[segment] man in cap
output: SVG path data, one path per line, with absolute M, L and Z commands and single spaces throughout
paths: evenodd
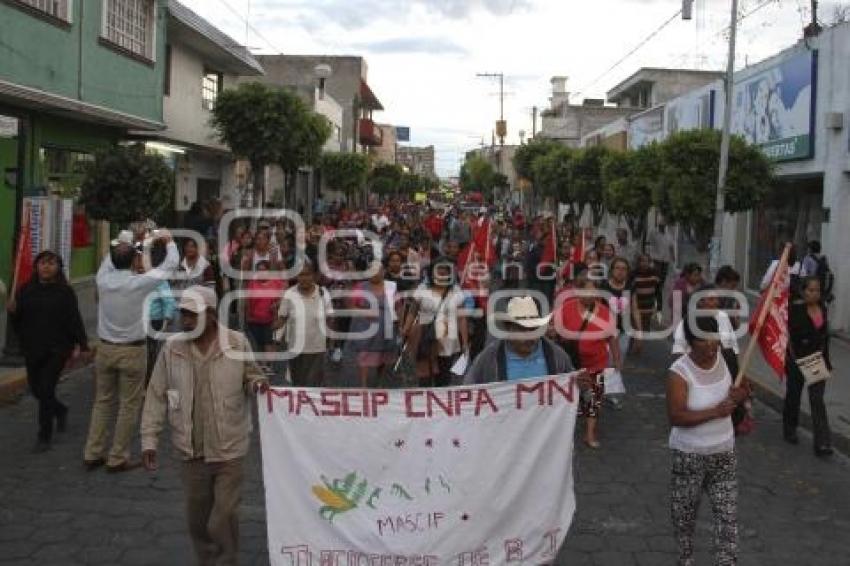
M 464 378 L 465 384 L 482 384 L 494 381 L 508 381 L 574 372 L 570 358 L 559 346 L 544 336 L 545 331 L 552 314 L 541 317 L 536 303 L 531 296 L 512 297 L 507 306 L 505 330 L 510 333 L 508 339 L 498 340 L 488 346 L 480 353 Z
M 154 369 L 146 396 L 141 427 L 142 457 L 145 468 L 152 472 L 157 469 L 157 442 L 168 412 L 171 425 L 171 442 L 183 460 L 181 471 L 186 497 L 188 528 L 199 564 L 236 565 L 238 555 L 238 514 L 243 478 L 243 460 L 249 448 L 252 427 L 250 398 L 268 388 L 267 380 L 253 361 L 250 346 L 245 335 L 218 325 L 215 291 L 207 287 L 194 286 L 184 291 L 179 304 L 184 333 L 170 338 L 163 347 Z
M 147 359 L 144 308 L 149 304 L 145 299 L 157 290 L 163 280 L 168 279 L 179 265 L 179 252 L 167 230 L 160 230 L 154 239 L 166 242 L 166 257 L 158 268 L 139 274 L 142 258 L 140 248 L 133 243 L 133 232 L 123 231 L 117 240 L 113 241 L 109 256 L 105 258 L 96 276 L 98 300 L 98 336 L 100 340 L 95 359 L 96 391 L 84 455 L 84 464 L 89 471 L 105 464 L 108 472 L 122 472 L 139 466 L 130 462 L 130 444 L 136 429 L 144 392 Z M 106 457 L 108 430 L 113 423 L 115 428 L 112 445 Z M 117 398 L 118 404 L 117 420 L 114 414 L 114 403 Z

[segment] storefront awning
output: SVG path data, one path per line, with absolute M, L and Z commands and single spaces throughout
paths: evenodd
M 156 131 L 165 129 L 165 124 L 155 121 L 142 118 L 96 105 L 65 97 L 37 89 L 0 80 L 0 101 L 13 106 L 18 106 L 55 115 L 66 118 L 116 127 L 150 131 Z
M 361 106 L 367 109 L 383 111 L 384 108 L 371 89 L 365 81 L 361 80 L 360 87 L 360 92 Z

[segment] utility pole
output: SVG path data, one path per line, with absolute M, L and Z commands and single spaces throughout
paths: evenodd
M 500 99 L 500 117 L 496 126 L 496 132 L 499 138 L 501 146 L 504 146 L 505 137 L 507 133 L 506 123 L 504 117 L 504 73 L 477 73 L 475 76 L 485 78 L 498 78 L 500 87 L 499 95 Z
M 738 11 L 738 0 L 732 0 L 728 57 L 725 84 L 725 99 L 721 147 L 714 222 L 714 231 L 710 251 L 710 272 L 715 275 L 720 266 L 723 225 L 725 210 L 725 193 L 728 170 L 729 155 L 731 132 L 731 118 L 734 81 L 734 72 Z
M 533 140 L 536 136 L 537 128 L 537 120 L 538 108 L 537 106 L 533 106 L 532 111 L 532 138 Z

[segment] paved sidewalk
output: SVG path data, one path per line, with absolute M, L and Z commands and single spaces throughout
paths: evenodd
M 0 443 L 3 447 L 0 470 L 0 565 L 39 565 L 112 564 L 184 566 L 192 563 L 190 544 L 184 527 L 183 494 L 176 461 L 165 457 L 157 474 L 139 470 L 116 476 L 99 471 L 85 473 L 80 463 L 93 392 L 91 370 L 85 370 L 60 385 L 59 396 L 71 406 L 69 429 L 52 451 L 37 456 L 29 453 L 35 438 L 36 405 L 30 397 L 0 409 Z M 629 394 L 623 411 L 605 411 L 600 421 L 602 449 L 596 452 L 579 445 L 574 458 L 578 508 L 567 542 L 558 559 L 558 565 L 668 566 L 675 563 L 675 545 L 671 533 L 668 504 L 669 456 L 666 445 L 668 432 L 663 393 L 668 348 L 649 344 L 642 357 L 628 360 L 626 377 Z M 758 404 L 756 433 L 739 440 L 741 566 L 847 566 L 846 540 L 850 539 L 850 461 L 839 455 L 830 460 L 814 459 L 805 442 L 795 448 L 782 442 L 778 414 Z M 263 491 L 259 452 L 255 439 L 247 464 L 242 513 L 242 565 L 268 564 Z M 711 529 L 709 505 L 703 504 L 698 525 L 699 564 L 709 564 Z
M 830 354 L 834 369 L 833 376 L 826 385 L 825 396 L 828 417 L 833 436 L 833 444 L 846 454 L 850 454 L 850 344 L 842 339 L 832 338 L 830 342 Z M 757 347 L 747 376 L 756 384 L 761 399 L 780 412 L 785 394 L 785 382 L 777 377 L 775 373 L 766 363 Z M 806 390 L 801 405 L 801 424 L 811 431 L 811 413 Z M 742 354 L 749 340 L 749 336 L 741 340 Z

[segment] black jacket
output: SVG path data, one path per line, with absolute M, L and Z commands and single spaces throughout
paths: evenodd
M 816 329 L 807 311 L 807 306 L 801 302 L 794 302 L 789 307 L 788 323 L 789 333 L 789 352 L 793 358 L 797 359 L 811 355 L 818 351 L 822 352 L 828 368 L 832 369 L 829 353 L 829 327 L 826 307 L 821 304 L 824 320 L 824 324 L 820 329 Z
M 72 288 L 66 284 L 43 284 L 33 281 L 22 287 L 16 297 L 16 311 L 11 317 L 12 325 L 20 340 L 25 355 L 39 354 L 49 352 L 68 352 L 78 345 L 83 349 L 87 349 L 88 343 L 86 333 L 79 310 L 76 296 Z

